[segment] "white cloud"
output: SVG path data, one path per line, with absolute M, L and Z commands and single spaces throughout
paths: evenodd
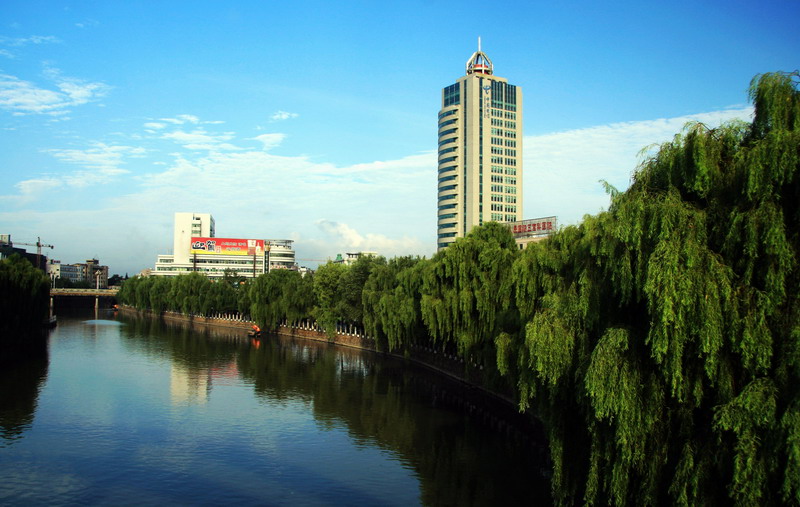
M 60 179 L 46 176 L 20 181 L 13 186 L 18 190 L 18 195 L 10 195 L 0 196 L 0 202 L 5 202 L 19 206 L 28 204 L 34 201 L 48 191 L 61 185 L 62 181 Z
M 695 121 L 704 123 L 712 127 L 733 119 L 751 119 L 752 107 L 740 107 L 719 111 L 657 120 L 618 123 L 524 138 L 524 214 L 526 218 L 557 215 L 561 224 L 577 224 L 585 214 L 594 214 L 608 207 L 609 199 L 599 182 L 602 178 L 623 191 L 630 185 L 630 178 L 639 162 L 638 155 L 642 149 L 655 143 L 670 141 L 683 127 L 687 122 Z
M 182 114 L 177 116 L 177 118 L 185 123 L 191 123 L 196 124 L 200 121 L 198 117 L 194 115 L 184 114 Z
M 0 37 L 0 44 L 1 44 L 13 47 L 20 47 L 32 44 L 36 45 L 40 44 L 57 43 L 61 43 L 61 40 L 54 36 L 44 36 L 34 35 L 29 37 L 20 38 Z
M 271 121 L 281 121 L 298 117 L 298 114 L 284 111 L 277 111 L 271 115 L 270 118 Z
M 268 134 L 263 134 L 251 139 L 256 140 L 263 144 L 263 149 L 267 151 L 280 145 L 284 139 L 285 139 L 286 135 L 281 133 L 272 133 Z
M 81 169 L 65 174 L 56 176 L 50 175 L 24 180 L 15 185 L 19 192 L 19 196 L 4 196 L 8 198 L 19 198 L 26 202 L 48 190 L 64 186 L 68 187 L 79 188 L 108 183 L 118 176 L 130 172 L 120 167 L 125 162 L 124 157 L 141 157 L 145 152 L 144 148 L 115 145 L 110 146 L 102 143 L 94 143 L 92 147 L 84 150 L 72 149 L 56 149 L 44 150 L 59 160 L 72 165 L 79 165 Z
M 82 166 L 88 169 L 92 169 L 107 175 L 124 173 L 128 171 L 120 169 L 119 166 L 124 163 L 123 156 L 141 156 L 145 153 L 145 148 L 115 145 L 110 146 L 103 143 L 94 143 L 92 147 L 84 150 L 72 149 L 51 149 L 46 151 L 61 161 Z
M 91 19 L 89 19 L 84 21 L 75 23 L 75 26 L 79 28 L 85 28 L 90 27 L 97 26 L 100 24 L 97 20 Z
M 200 120 L 197 116 L 188 114 L 180 114 L 173 118 L 161 118 L 159 121 L 173 124 L 178 125 L 182 125 L 187 123 L 196 124 L 200 123 Z M 206 123 L 212 123 L 211 121 Z
M 333 258 L 339 253 L 367 251 L 374 252 L 388 258 L 407 255 L 431 255 L 430 245 L 426 245 L 417 238 L 405 236 L 401 237 L 390 237 L 384 234 L 376 233 L 363 234 L 347 224 L 323 219 L 316 222 L 317 229 L 322 233 L 322 237 L 305 240 L 300 236 L 296 241 L 307 250 L 306 258 L 315 259 L 322 259 Z
M 161 136 L 162 139 L 171 140 L 190 150 L 196 150 L 215 151 L 219 150 L 230 151 L 240 150 L 241 148 L 229 143 L 224 142 L 230 140 L 234 137 L 232 133 L 211 134 L 203 129 L 195 129 L 194 131 L 188 132 L 180 130 L 166 133 Z
M 165 128 L 167 126 L 163 123 L 153 122 L 148 122 L 144 124 L 145 128 L 151 131 L 160 130 Z
M 48 68 L 44 73 L 54 81 L 58 90 L 46 89 L 11 75 L 0 75 L 0 108 L 10 111 L 15 115 L 32 114 L 65 115 L 71 107 L 85 104 L 105 95 L 110 87 L 102 83 L 86 82 L 75 78 L 61 77 L 59 71 Z

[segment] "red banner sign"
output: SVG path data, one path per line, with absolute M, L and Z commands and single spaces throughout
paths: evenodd
M 264 240 L 246 239 L 220 238 L 192 237 L 191 240 L 190 254 L 207 254 L 252 256 L 264 254 Z

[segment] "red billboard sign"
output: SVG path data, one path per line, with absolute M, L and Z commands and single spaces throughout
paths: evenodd
M 191 237 L 190 254 L 210 254 L 251 256 L 264 254 L 264 240 L 247 239 L 221 238 Z

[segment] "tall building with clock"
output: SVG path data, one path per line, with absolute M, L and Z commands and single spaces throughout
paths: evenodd
M 493 64 L 486 54 L 481 51 L 479 38 L 477 51 L 466 62 L 466 75 L 442 90 L 442 107 L 438 115 L 438 182 L 437 245 L 440 250 L 469 233 L 472 228 L 489 221 L 514 222 L 522 219 L 522 89 L 508 83 L 507 79 L 494 75 Z

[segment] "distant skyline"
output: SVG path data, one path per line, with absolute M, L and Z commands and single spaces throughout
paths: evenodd
M 671 140 L 688 120 L 714 125 L 733 119 L 750 120 L 747 87 L 755 74 L 798 69 L 800 1 L 507 3 L 383 2 L 156 2 L 12 1 L 0 3 L 0 231 L 20 242 L 44 241 L 57 247 L 46 254 L 69 264 L 96 257 L 114 273 L 133 275 L 155 264 L 156 255 L 171 253 L 174 212 L 212 213 L 220 237 L 293 238 L 300 264 L 310 266 L 344 251 L 373 250 L 389 257 L 408 254 L 432 256 L 436 249 L 436 120 L 442 88 L 464 74 L 464 65 L 480 40 L 497 73 L 525 90 L 524 145 L 524 218 L 557 215 L 562 226 L 603 210 L 609 203 L 598 180 L 604 179 L 624 191 L 643 147 Z

